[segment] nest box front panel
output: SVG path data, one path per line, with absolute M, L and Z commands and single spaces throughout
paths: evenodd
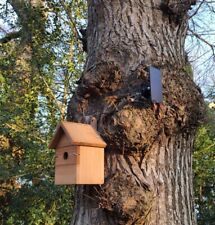
M 54 165 L 58 166 L 63 165 L 67 165 L 78 164 L 79 162 L 79 155 L 78 150 L 76 146 L 69 146 L 67 147 L 62 147 L 56 150 L 56 164 Z
M 55 170 L 55 184 L 74 184 L 76 183 L 77 167 L 78 163 L 79 165 L 80 159 L 79 148 L 78 148 L 75 146 L 67 146 L 69 147 L 65 147 L 57 148 L 56 151 Z

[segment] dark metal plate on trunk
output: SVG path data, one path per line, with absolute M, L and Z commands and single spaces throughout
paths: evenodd
M 151 99 L 153 103 L 161 103 L 163 102 L 162 89 L 162 79 L 161 70 L 155 67 L 151 66 L 149 67 L 150 77 L 151 94 Z

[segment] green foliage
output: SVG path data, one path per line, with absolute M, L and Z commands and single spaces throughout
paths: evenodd
M 196 139 L 195 146 L 195 151 L 193 156 L 194 162 L 194 184 L 195 198 L 197 217 L 199 225 L 210 225 L 214 224 L 215 218 L 215 206 L 214 202 L 215 196 L 215 179 L 214 175 L 215 169 L 215 160 L 214 156 L 215 148 L 215 134 L 212 130 L 211 125 L 205 126 L 200 128 Z
M 67 225 L 71 219 L 71 214 L 73 207 L 72 197 L 72 192 L 71 188 L 65 187 L 58 187 L 54 186 L 52 182 L 45 180 L 41 180 L 35 181 L 34 179 L 34 184 L 29 183 L 23 184 L 21 188 L 17 190 L 13 190 L 4 197 L 4 200 L 7 199 L 7 202 L 1 210 L 2 218 L 4 224 L 13 225 L 22 225 L 26 224 L 27 225 L 31 224 L 34 225 L 45 224 L 49 225 L 54 224 L 58 224 Z M 1 197 L 0 201 L 2 201 Z
M 6 43 L 0 43 L 0 157 L 0 224 L 37 224 L 70 224 L 73 206 L 73 190 L 72 186 L 54 186 L 54 152 L 47 147 L 57 123 L 60 119 L 65 119 L 68 101 L 75 87 L 75 81 L 80 77 L 85 56 L 82 51 L 75 27 L 79 28 L 85 24 L 86 12 L 86 2 L 82 1 L 65 1 L 47 1 L 44 8 L 32 8 L 30 4 L 20 5 L 15 11 L 10 4 L 0 4 L 1 17 L 10 29 L 15 30 L 21 29 L 21 36 Z M 26 11 L 28 15 L 28 20 L 24 20 Z M 15 13 L 18 9 L 20 14 Z

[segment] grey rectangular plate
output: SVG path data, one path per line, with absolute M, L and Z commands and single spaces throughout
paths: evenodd
M 151 99 L 153 103 L 161 103 L 163 102 L 162 87 L 162 79 L 161 70 L 155 67 L 151 66 L 149 67 L 150 73 L 150 78 L 151 94 Z

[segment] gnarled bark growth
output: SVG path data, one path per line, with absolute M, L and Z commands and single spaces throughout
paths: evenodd
M 195 1 L 167 1 L 140 0 L 136 1 L 124 0 L 104 1 L 100 0 L 96 1 L 88 0 L 88 56 L 84 72 L 79 84 L 77 91 L 71 100 L 68 111 L 69 120 L 84 122 L 92 121 L 108 144 L 106 149 L 105 184 L 100 186 L 77 186 L 76 191 L 76 205 L 72 225 L 114 225 L 121 224 L 125 225 L 139 224 L 162 225 L 167 224 L 176 225 L 195 224 L 192 200 L 192 161 L 191 157 L 193 141 L 196 127 L 202 118 L 203 106 L 202 95 L 184 68 L 187 62 L 184 50 L 184 42 L 187 30 L 187 11 Z M 154 107 L 150 100 L 145 98 L 141 94 L 141 89 L 149 83 L 148 65 L 153 65 L 162 69 L 163 77 L 163 86 L 164 104 Z

